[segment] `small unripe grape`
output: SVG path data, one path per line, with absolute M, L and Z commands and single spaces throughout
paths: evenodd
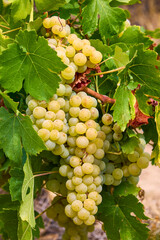
M 67 46 L 66 49 L 66 56 L 70 58 L 74 57 L 74 56 L 76 52 L 74 48 L 75 47 L 69 46 Z
M 56 114 L 56 119 L 58 119 L 64 121 L 65 117 L 65 112 L 63 110 L 59 110 Z
M 46 109 L 42 107 L 35 107 L 33 111 L 33 114 L 34 118 L 39 119 L 44 118 L 46 113 Z
M 115 186 L 117 186 L 121 184 L 122 180 L 120 179 L 121 180 L 114 179 L 114 181 L 112 185 Z
M 75 217 L 77 213 L 74 211 L 73 210 L 70 204 L 69 204 L 67 205 L 66 205 L 65 209 L 65 213 L 68 217 L 73 218 Z
M 84 136 L 79 136 L 76 140 L 76 145 L 80 148 L 86 148 L 87 147 L 89 143 L 88 139 Z
M 149 165 L 149 159 L 145 157 L 141 157 L 137 160 L 137 164 L 139 168 L 144 169 L 148 167 Z
M 81 99 L 78 95 L 73 95 L 70 99 L 70 101 L 69 102 L 72 107 L 79 107 L 81 103 L 82 100 Z
M 72 192 L 67 195 L 67 200 L 69 204 L 70 202 L 70 204 L 77 199 L 77 195 L 76 192 Z
M 130 184 L 132 184 L 137 185 L 139 181 L 139 177 L 135 176 L 131 176 L 126 180 L 128 180 Z
M 91 107 L 90 110 L 91 115 L 91 119 L 95 120 L 96 119 L 99 117 L 99 112 L 97 108 L 93 107 Z
M 46 129 L 40 129 L 39 131 L 38 129 L 38 134 L 40 138 L 44 141 L 47 141 L 49 139 L 50 135 L 50 131 Z
M 92 155 L 93 154 L 96 152 L 97 148 L 95 143 L 89 143 L 86 149 L 86 151 L 87 153 Z
M 116 131 L 113 135 L 113 139 L 116 141 L 118 141 L 122 140 L 123 136 L 123 134 L 121 133 L 116 133 Z
M 68 122 L 69 124 L 69 126 L 76 126 L 76 125 L 79 121 L 79 119 L 77 118 L 70 118 Z
M 72 191 L 73 190 L 75 189 L 75 186 L 70 179 L 66 181 L 66 187 L 67 189 Z
M 95 121 L 90 119 L 91 120 L 86 121 L 85 124 L 87 126 L 87 130 L 89 128 L 95 128 L 96 130 L 97 125 Z
M 81 39 L 77 38 L 78 39 L 75 39 L 72 43 L 73 46 L 76 51 L 80 51 L 83 47 L 83 43 Z
M 73 176 L 72 179 L 71 179 L 73 184 L 77 186 L 78 185 L 82 183 L 82 178 L 75 176 Z
M 78 166 L 74 168 L 74 172 L 75 176 L 82 177 L 84 174 L 82 170 L 82 166 Z
M 74 59 L 74 63 L 78 66 L 82 66 L 86 64 L 87 60 L 86 56 L 82 53 L 77 53 L 76 55 L 75 53 Z
M 91 165 L 94 161 L 94 156 L 90 154 L 88 154 L 88 155 L 83 157 L 83 162 L 86 163 L 91 163 Z
M 86 45 L 84 45 L 82 51 L 82 53 L 86 56 L 91 56 L 92 54 L 95 50 L 92 46 Z
M 48 129 L 50 131 L 54 130 L 53 129 L 53 122 L 50 120 L 45 120 L 42 124 L 42 128 Z
M 68 80 L 73 78 L 75 74 L 75 69 L 71 66 L 69 66 L 66 68 L 62 71 L 61 70 L 61 74 L 64 79 L 68 79 Z
M 86 198 L 87 197 L 85 193 L 82 194 L 78 193 L 77 193 L 76 197 L 77 195 L 77 200 L 79 200 L 83 202 L 84 202 L 84 201 Z
M 91 55 L 90 54 L 90 58 L 89 58 L 92 63 L 96 64 L 100 63 L 102 59 L 102 55 L 101 52 L 97 51 L 93 51 Z
M 80 122 L 81 123 L 77 123 L 75 129 L 75 130 L 77 133 L 78 134 L 84 134 L 86 132 L 87 128 L 85 124 Z
M 79 157 L 73 156 L 70 158 L 70 165 L 75 168 L 76 167 L 80 165 L 81 161 L 81 159 Z
M 56 94 L 59 96 L 63 96 L 65 93 L 65 88 L 66 90 L 65 85 L 61 84 L 59 84 L 59 88 L 57 89 Z
M 56 144 L 52 141 L 51 140 L 47 140 L 45 143 L 45 145 L 49 151 L 51 151 L 55 148 Z
M 90 215 L 89 211 L 88 211 L 84 208 L 83 208 L 78 212 L 78 216 L 81 220 L 85 220 L 88 219 L 88 218 Z
M 94 200 L 92 199 L 86 199 L 84 202 L 84 208 L 89 211 L 92 211 L 96 205 Z
M 59 130 L 57 131 L 61 131 L 63 128 L 64 124 L 62 120 L 58 119 L 56 119 L 53 123 L 54 129 Z
M 75 186 L 75 191 L 78 193 L 83 194 L 87 192 L 87 186 L 83 183 L 82 183 L 77 186 Z
M 134 152 L 133 154 L 128 154 L 128 158 L 130 162 L 137 162 L 137 161 L 139 158 L 139 153 L 135 151 Z
M 83 206 L 82 202 L 80 200 L 76 200 L 72 202 L 71 206 L 73 210 L 77 212 L 81 210 Z
M 76 147 L 76 137 L 74 137 L 68 136 L 67 140 L 67 144 L 71 147 Z
M 69 109 L 69 113 L 71 117 L 78 117 L 79 116 L 80 108 L 78 107 L 72 107 Z
M 96 139 L 96 138 L 98 134 L 97 130 L 94 128 L 90 128 L 89 129 L 88 128 L 86 132 L 86 136 L 89 140 L 93 140 Z
M 83 157 L 85 153 L 85 149 L 83 149 L 76 147 L 75 150 L 75 155 L 80 158 L 82 158 Z
M 47 111 L 45 115 L 45 119 L 48 120 L 52 120 L 53 122 L 56 118 L 56 114 L 55 113 L 51 111 Z
M 43 21 L 43 26 L 48 29 L 49 27 L 50 29 L 52 27 L 52 23 L 50 18 L 45 18 Z
M 129 165 L 128 168 L 130 174 L 134 176 L 138 176 L 140 174 L 141 170 L 136 163 L 133 163 Z
M 96 202 L 96 205 L 99 205 L 102 201 L 102 197 L 99 193 L 98 195 L 98 198 Z
M 94 164 L 92 165 L 93 167 L 92 176 L 95 177 L 99 175 L 100 173 L 100 167 Z
M 98 131 L 98 133 L 97 137 L 103 140 L 104 142 L 106 139 L 106 134 L 102 131 Z
M 117 180 L 119 180 L 123 177 L 123 173 L 122 169 L 118 168 L 114 169 L 112 173 L 113 177 Z
M 82 225 L 83 223 L 83 221 L 79 218 L 76 216 L 72 219 L 74 223 L 74 224 L 78 225 Z M 72 236 L 71 239 L 72 240 L 80 240 L 81 239 L 79 235 L 74 235 L 76 236 Z M 75 237 L 74 239 L 72 238 Z
M 56 143 L 60 145 L 65 143 L 67 140 L 67 134 L 63 133 L 65 132 L 61 132 L 59 133 L 59 137 L 56 142 Z
M 101 127 L 101 130 L 106 134 L 108 134 L 112 132 L 112 128 L 110 126 L 104 125 Z
M 93 102 L 94 104 L 93 98 L 89 96 L 86 96 L 82 98 L 82 106 L 86 108 L 89 108 L 93 107 Z
M 88 199 L 93 199 L 91 200 L 97 201 L 98 197 L 99 194 L 95 191 L 91 192 L 88 194 Z
M 60 105 L 57 101 L 53 100 L 54 101 L 49 102 L 48 106 L 48 110 L 51 111 L 55 112 L 55 113 L 59 111 L 60 109 Z
M 85 175 L 82 180 L 84 184 L 89 185 L 93 183 L 93 176 L 91 175 Z
M 77 72 L 80 73 L 84 73 L 87 69 L 87 65 L 82 65 L 84 66 L 79 66 Z
M 91 113 L 89 109 L 84 108 L 80 110 L 79 114 L 79 118 L 80 120 L 85 122 L 89 120 L 91 117 Z
M 53 141 L 59 140 L 58 139 L 60 135 L 58 130 L 55 129 L 51 131 L 50 134 L 50 139 Z
M 105 156 L 103 155 L 105 154 L 103 149 L 97 149 L 95 153 L 94 154 L 95 158 L 100 159 L 101 159 Z
M 102 117 L 102 120 L 103 124 L 108 125 L 109 125 L 113 122 L 113 118 L 111 114 L 106 113 L 106 115 L 105 113 Z
M 87 192 L 90 192 L 88 193 L 95 191 L 96 191 L 96 185 L 93 183 L 87 186 Z
M 122 169 L 124 178 L 125 177 L 129 177 L 130 175 L 128 168 L 128 166 L 123 166 Z

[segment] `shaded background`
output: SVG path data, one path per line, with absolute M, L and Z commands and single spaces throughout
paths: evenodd
M 122 8 L 130 10 L 131 16 L 130 20 L 133 26 L 133 24 L 137 25 L 144 26 L 145 29 L 149 30 L 153 30 L 157 28 L 160 28 L 160 0 L 142 0 L 141 3 L 142 4 L 137 4 L 130 6 L 126 6 Z

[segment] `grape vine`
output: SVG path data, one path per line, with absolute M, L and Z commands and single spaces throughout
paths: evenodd
M 150 37 L 155 32 L 143 31 L 138 27 L 131 25 L 128 19 L 128 13 L 118 6 L 125 4 L 130 5 L 139 1 L 98 0 L 91 0 L 77 1 L 73 0 L 45 1 L 36 0 L 15 2 L 0 0 L 0 7 L 0 145 L 0 187 L 7 192 L 0 195 L 0 233 L 4 239 L 19 240 L 26 240 L 39 238 L 42 218 L 44 211 L 52 219 L 65 229 L 62 240 L 83 240 L 88 239 L 88 232 L 94 231 L 96 221 L 100 222 L 109 240 L 147 240 L 149 230 L 143 222 L 147 218 L 144 214 L 143 206 L 136 197 L 139 190 L 137 186 L 142 171 L 151 164 L 160 165 L 160 148 L 159 103 L 160 97 L 159 82 L 160 78 L 159 69 L 159 47 L 154 44 Z M 49 207 L 40 213 L 34 212 L 34 200 L 43 188 L 56 194 Z M 147 153 L 145 149 L 148 142 L 153 145 L 152 154 Z

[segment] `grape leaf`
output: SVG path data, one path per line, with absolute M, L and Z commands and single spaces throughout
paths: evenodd
M 58 0 L 54 1 L 46 0 L 35 0 L 36 6 L 38 10 L 43 12 L 46 11 L 57 10 L 65 4 L 67 2 L 64 0 Z
M 157 150 L 155 158 L 155 162 L 160 166 L 160 105 L 158 105 L 157 107 L 156 105 L 155 112 L 155 117 L 156 127 L 158 135 L 158 137 Z
M 132 26 L 128 27 L 124 32 L 123 35 L 119 38 L 113 38 L 115 39 L 111 41 L 111 44 L 116 43 L 125 43 L 128 47 L 138 44 L 142 43 L 143 45 L 144 43 L 144 48 L 146 48 L 150 47 L 153 41 L 142 32 L 141 33 L 140 27 L 136 26 Z
M 103 44 L 103 42 L 101 40 L 97 39 L 90 39 L 90 42 L 92 46 L 96 48 L 96 50 L 101 52 L 103 55 L 104 56 L 105 56 L 111 53 L 111 51 L 112 51 L 110 47 L 105 44 Z
M 130 137 L 132 138 L 128 138 L 127 140 L 123 142 L 122 140 L 121 145 L 121 146 L 123 153 L 130 154 L 128 153 L 132 154 L 137 146 L 138 146 L 139 142 L 139 140 L 135 137 Z
M 25 19 L 31 12 L 32 5 L 30 0 L 8 0 L 8 2 L 12 3 L 11 8 L 11 14 L 15 22 L 16 22 L 22 19 Z
M 7 239 L 14 240 L 18 240 L 17 235 L 18 222 L 17 211 L 7 210 L 3 212 L 0 212 L 0 223 L 2 220 L 3 226 L 2 224 L 2 229 L 0 229 L 0 232 L 3 232 L 7 234 Z
M 96 29 L 99 24 L 99 31 L 103 40 L 104 37 L 105 39 L 110 38 L 110 37 L 119 33 L 123 23 L 126 19 L 125 11 L 119 8 L 115 7 L 111 7 L 108 2 L 109 1 L 103 0 L 87 0 L 83 9 L 82 10 L 82 29 L 83 27 L 84 34 L 92 35 L 93 33 Z M 100 20 L 99 18 L 98 16 L 100 16 Z
M 15 200 L 21 201 L 22 199 L 22 186 L 24 178 L 24 173 L 22 169 L 20 168 L 15 167 L 10 170 L 10 173 L 11 177 L 9 181 L 9 188 L 12 199 L 12 201 L 17 201 Z
M 72 0 L 70 1 L 61 8 L 59 10 L 61 18 L 67 19 L 70 18 L 71 13 L 73 15 L 78 15 L 79 11 L 79 5 L 77 1 L 78 0 Z
M 158 139 L 158 134 L 157 132 L 155 120 L 152 118 L 148 120 L 149 124 L 145 125 L 142 126 L 143 132 L 146 142 L 147 143 L 151 140 L 155 143 L 157 143 Z
M 19 202 L 17 201 L 12 202 L 11 197 L 9 194 L 1 194 L 0 197 L 0 212 L 7 210 L 17 210 L 19 207 Z
M 103 196 L 103 200 L 102 203 L 99 207 L 98 218 L 99 219 L 104 222 L 104 227 L 107 233 L 107 235 L 108 239 L 113 240 L 142 240 L 147 239 L 149 229 L 146 228 L 146 225 L 141 223 L 139 219 L 147 219 L 147 218 L 144 214 L 143 206 L 138 200 L 135 196 L 131 195 L 114 197 L 110 194 L 106 192 L 104 192 L 102 198 Z
M 6 155 L 10 160 L 14 161 L 15 164 L 20 164 L 22 160 L 22 148 L 21 143 L 23 143 L 24 149 L 30 154 L 36 155 L 37 154 L 43 150 L 47 149 L 46 148 L 43 142 L 39 137 L 32 127 L 32 123 L 28 116 L 23 116 L 20 112 L 17 117 L 15 114 L 10 113 L 9 114 L 5 108 L 1 107 L 0 110 L 0 142 L 3 149 Z
M 141 111 L 143 113 L 149 116 L 151 116 L 153 113 L 153 109 L 152 105 L 150 105 L 147 103 L 149 99 L 148 98 L 144 93 L 146 91 L 142 88 L 141 88 L 137 90 L 136 91 L 135 95 L 138 102 L 139 108 Z
M 127 65 L 125 69 L 119 74 L 120 78 L 124 80 L 125 81 L 128 75 L 128 74 L 132 77 L 134 81 L 139 83 L 140 84 L 144 87 L 145 87 L 145 94 L 148 94 L 152 96 L 158 96 L 158 98 L 160 94 L 159 81 L 160 83 L 160 78 L 159 71 L 155 68 L 157 61 L 157 56 L 156 52 L 148 50 L 144 50 L 142 44 L 139 45 L 134 47 L 130 49 L 130 61 Z
M 24 174 L 24 179 L 22 187 L 22 201 L 23 201 L 20 207 L 20 213 L 19 211 L 20 216 L 23 221 L 27 221 L 32 228 L 36 227 L 35 226 L 34 208 L 33 200 L 34 192 L 34 177 L 33 175 L 31 166 L 29 157 L 27 157 L 26 163 L 25 163 L 23 168 Z
M 140 191 L 140 187 L 139 189 L 136 185 L 131 184 L 127 181 L 123 181 L 118 187 L 114 188 L 114 193 L 113 191 L 114 196 L 126 196 L 130 194 L 132 194 L 136 196 L 137 196 L 139 191 Z
M 128 86 L 122 85 L 120 85 L 117 89 L 115 93 L 114 97 L 116 100 L 115 104 L 113 105 L 112 110 L 114 110 L 113 115 L 114 121 L 117 121 L 118 125 L 121 127 L 122 131 L 124 131 L 126 127 L 126 126 L 130 119 L 134 119 L 135 115 L 135 112 L 133 112 L 135 102 L 135 98 L 134 96 L 127 87 Z
M 28 222 L 24 221 L 22 221 L 19 217 L 18 226 L 18 240 L 33 240 L 32 231 L 32 229 Z
M 25 30 L 20 32 L 17 37 L 17 43 L 11 44 L 9 45 L 8 49 L 4 50 L 0 56 L 1 70 L 0 78 L 0 82 L 3 88 L 11 92 L 19 91 L 22 87 L 23 80 L 25 79 L 24 85 L 26 92 L 30 94 L 37 99 L 42 100 L 49 100 L 53 95 L 58 87 L 58 83 L 60 79 L 58 75 L 65 67 L 65 66 L 57 55 L 55 51 L 48 46 L 48 42 L 43 37 L 39 37 L 37 41 L 37 36 L 35 31 L 29 31 Z
M 19 104 L 19 103 L 12 101 L 14 100 L 10 98 L 6 93 L 7 92 L 1 92 L 1 91 L 0 89 L 0 94 L 3 98 L 5 106 L 10 109 L 12 109 L 15 113 L 17 109 L 17 108 Z
M 127 5 L 132 5 L 136 3 L 140 3 L 140 0 L 111 0 L 111 6 Z
M 118 46 L 116 46 L 115 49 L 114 57 L 113 57 L 115 64 L 117 68 L 120 67 L 127 65 L 129 61 L 129 57 L 127 53 L 123 52 L 121 48 Z

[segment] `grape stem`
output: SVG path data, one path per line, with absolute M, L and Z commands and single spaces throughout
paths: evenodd
M 0 27 L 8 29 L 9 29 L 11 28 L 0 24 Z
M 115 99 L 113 99 L 105 95 L 103 95 L 99 93 L 98 93 L 91 89 L 87 87 L 86 87 L 82 90 L 85 92 L 90 95 L 91 95 L 100 100 L 101 100 L 101 101 L 103 104 L 108 103 L 114 104 L 115 103 Z
M 11 32 L 16 31 L 21 29 L 21 27 L 18 28 L 14 29 L 1 33 L 3 34 L 1 35 L 7 34 Z
M 122 70 L 126 67 L 125 66 L 121 66 L 123 67 L 120 67 L 116 69 L 111 70 L 103 72 L 99 72 L 94 74 L 88 75 L 89 77 L 101 75 L 108 74 Z

